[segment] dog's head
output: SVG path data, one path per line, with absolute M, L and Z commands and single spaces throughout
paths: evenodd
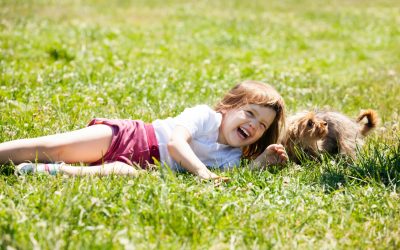
M 298 163 L 300 162 L 301 155 L 299 149 L 304 152 L 308 156 L 318 156 L 318 141 L 324 139 L 328 134 L 328 123 L 324 120 L 317 118 L 315 113 L 311 111 L 307 111 L 305 112 L 301 112 L 291 116 L 288 119 L 287 130 L 284 138 L 282 141 L 288 153 L 289 157 L 294 161 Z
M 313 141 L 321 139 L 325 137 L 328 133 L 328 124 L 326 121 L 319 119 L 316 117 L 314 112 L 308 112 L 303 115 L 303 116 L 298 118 L 292 125 L 297 127 L 297 132 L 298 132 L 297 136 L 303 140 L 304 142 L 309 141 Z

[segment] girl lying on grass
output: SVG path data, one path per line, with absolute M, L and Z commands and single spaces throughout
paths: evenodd
M 10 141 L 0 144 L 0 164 L 4 164 L 10 161 L 14 164 L 19 164 L 16 168 L 18 173 L 46 172 L 50 174 L 60 173 L 74 176 L 95 175 L 108 175 L 112 174 L 137 176 L 137 166 L 144 169 L 158 162 L 176 171 L 186 170 L 204 179 L 229 180 L 210 171 L 209 168 L 216 167 L 223 169 L 239 166 L 241 158 L 249 159 L 251 167 L 261 167 L 272 164 L 280 164 L 286 162 L 288 158 L 283 145 L 276 144 L 284 122 L 284 101 L 278 92 L 272 87 L 264 83 L 253 81 L 245 81 L 232 88 L 216 106 L 214 110 L 205 105 L 201 105 L 185 109 L 178 117 L 159 120 L 147 124 L 139 120 L 121 120 L 93 119 L 86 128 L 74 131 L 35 138 Z M 67 164 L 89 164 L 92 166 L 72 166 Z M 51 162 L 63 162 L 49 164 Z

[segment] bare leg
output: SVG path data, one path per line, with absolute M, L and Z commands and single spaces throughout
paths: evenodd
M 51 162 L 62 161 L 66 163 L 77 163 L 82 162 L 87 163 L 94 162 L 102 158 L 107 151 L 111 143 L 112 137 L 112 129 L 110 126 L 98 124 L 74 131 L 35 138 L 27 139 L 23 139 L 6 142 L 0 144 L 0 165 L 12 161 L 15 165 L 26 161 Z
M 142 172 L 146 170 L 138 170 L 131 166 L 127 164 L 120 162 L 113 162 L 111 163 L 107 163 L 103 165 L 93 166 L 78 166 L 62 165 L 60 168 L 60 172 L 67 175 L 72 176 L 81 176 L 96 175 L 101 176 L 114 175 L 131 176 L 136 177 Z

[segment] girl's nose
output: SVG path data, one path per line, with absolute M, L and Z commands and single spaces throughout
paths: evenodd
M 261 123 L 260 122 L 256 120 L 252 120 L 250 123 L 250 127 L 253 129 L 259 129 L 261 127 Z

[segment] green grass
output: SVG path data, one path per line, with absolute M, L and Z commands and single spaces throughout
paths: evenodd
M 69 178 L 38 175 L 21 177 L 12 176 L 13 166 L 2 166 L 0 178 L 0 248 L 29 249 L 126 249 L 269 249 L 399 249 L 400 197 L 400 126 L 399 122 L 400 92 L 400 4 L 396 1 L 310 1 L 238 1 L 142 1 L 0 0 L 0 141 L 37 136 L 81 128 L 94 117 L 141 119 L 147 121 L 176 115 L 186 107 L 201 103 L 212 105 L 234 84 L 245 79 L 256 79 L 273 84 L 283 95 L 290 113 L 309 108 L 328 107 L 354 117 L 363 109 L 372 108 L 378 112 L 381 122 L 378 129 L 368 139 L 356 163 L 327 156 L 319 163 L 305 161 L 300 167 L 292 164 L 282 170 L 251 171 L 245 167 L 224 174 L 233 181 L 215 188 L 211 183 L 199 181 L 191 175 L 170 173 L 162 170 L 147 173 L 136 179 L 115 177 L 99 178 Z

